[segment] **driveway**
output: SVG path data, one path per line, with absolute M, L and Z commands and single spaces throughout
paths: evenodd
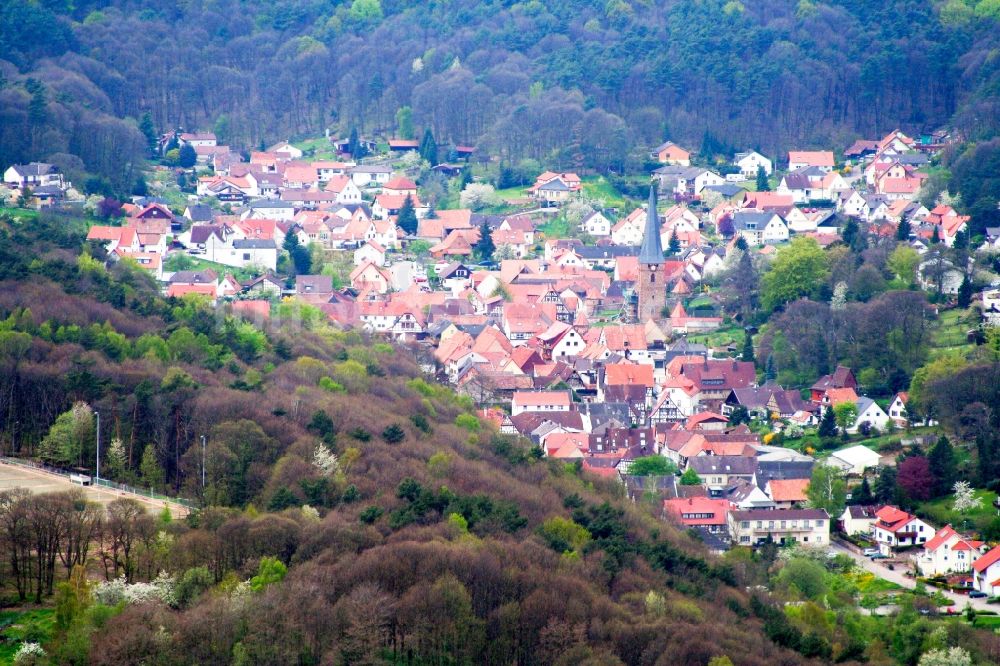
M 897 584 L 908 589 L 915 589 L 916 581 L 912 578 L 905 576 L 902 565 L 897 566 L 896 570 L 889 570 L 885 564 L 874 561 L 836 541 L 831 541 L 831 546 L 834 551 L 850 556 L 858 566 L 880 578 Z M 974 598 L 928 586 L 928 591 L 939 591 L 952 601 L 956 612 L 962 612 L 968 603 L 976 610 L 1000 612 L 1000 605 L 986 603 L 986 598 Z

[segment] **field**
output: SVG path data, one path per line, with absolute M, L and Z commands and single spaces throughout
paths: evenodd
M 240 268 L 209 261 L 198 256 L 175 252 L 170 255 L 164 263 L 164 270 L 169 272 L 181 270 L 203 270 L 210 269 L 214 271 L 221 277 L 228 273 L 241 282 L 245 282 L 258 276 L 261 272 L 252 268 Z
M 963 513 L 958 512 L 953 509 L 954 496 L 949 495 L 920 505 L 918 512 L 925 515 L 933 522 L 940 525 L 950 524 L 960 531 L 969 529 L 982 530 L 996 518 L 996 509 L 992 504 L 997 497 L 997 493 L 981 489 L 973 492 L 980 501 L 980 506 Z
M 0 664 L 11 664 L 22 642 L 33 642 L 42 643 L 48 640 L 52 634 L 54 621 L 54 611 L 50 609 L 35 609 L 23 611 L 8 610 L 0 611 Z
M 953 309 L 941 312 L 936 328 L 933 332 L 931 354 L 934 357 L 951 352 L 960 351 L 970 351 L 972 347 L 966 336 L 968 331 L 976 327 L 978 320 L 974 315 L 970 315 L 970 310 Z
M 89 499 L 105 504 L 121 497 L 130 497 L 138 500 L 147 506 L 148 510 L 156 512 L 161 511 L 165 504 L 162 500 L 139 496 L 112 489 L 89 486 L 84 487 L 70 482 L 68 478 L 47 472 L 0 462 L 0 491 L 18 487 L 26 488 L 34 493 L 58 492 L 73 488 L 82 488 Z M 171 514 L 176 517 L 186 515 L 188 511 L 185 507 L 170 503 Z

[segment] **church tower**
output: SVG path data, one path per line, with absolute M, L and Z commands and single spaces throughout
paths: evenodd
M 666 305 L 666 282 L 663 269 L 664 258 L 660 235 L 660 227 L 657 209 L 656 183 L 650 186 L 649 200 L 644 235 L 638 258 L 639 269 L 637 290 L 638 296 L 637 321 L 644 322 L 651 320 L 658 320 L 662 318 L 662 312 Z

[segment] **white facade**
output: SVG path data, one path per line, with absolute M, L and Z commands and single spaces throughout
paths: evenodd
M 748 179 L 756 178 L 759 168 L 763 167 L 766 174 L 769 176 L 773 173 L 773 162 L 768 158 L 755 151 L 751 151 L 747 153 L 738 153 L 734 161 L 734 165 L 740 168 L 741 173 Z

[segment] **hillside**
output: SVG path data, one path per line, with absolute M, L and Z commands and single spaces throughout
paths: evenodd
M 133 551 L 84 553 L 81 561 L 95 573 L 111 563 L 134 583 L 151 579 L 162 569 L 179 581 L 168 605 L 113 605 L 154 589 L 73 588 L 62 584 L 72 565 L 27 566 L 39 574 L 39 599 L 45 598 L 44 572 L 55 566 L 56 624 L 44 646 L 59 663 L 161 663 L 368 663 L 378 657 L 392 663 L 677 663 L 703 663 L 724 654 L 741 664 L 798 663 L 801 657 L 766 640 L 754 615 L 769 617 L 768 605 L 752 601 L 737 583 L 746 572 L 710 558 L 698 543 L 623 501 L 611 486 L 582 476 L 576 466 L 538 460 L 522 442 L 499 436 L 450 391 L 422 381 L 409 355 L 325 325 L 308 311 L 277 310 L 284 321 L 257 328 L 191 300 L 164 300 L 141 271 L 120 263 L 110 270 L 81 250 L 80 223 L 44 215 L 27 223 L 4 219 L 0 234 L 0 335 L 4 450 L 61 464 L 93 463 L 93 425 L 83 403 L 104 415 L 105 476 L 203 500 L 214 506 L 183 522 L 152 523 L 136 514 L 125 520 L 123 499 L 109 505 L 107 540 L 136 539 Z M 0 510 L 61 511 L 58 499 L 34 502 L 4 490 Z M 779 617 L 774 634 L 782 644 L 797 646 L 799 633 Z M 20 533 L 4 532 L 3 548 L 14 548 Z M 234 584 L 255 574 L 251 592 Z M 201 461 L 206 462 L 206 485 L 201 487 Z M 197 444 L 207 434 L 206 456 Z
M 429 127 L 443 144 L 476 144 L 482 151 L 516 161 L 531 157 L 549 164 L 620 171 L 667 137 L 708 153 L 755 147 L 773 154 L 791 147 L 847 145 L 857 137 L 877 137 L 899 125 L 914 136 L 952 122 L 969 139 L 989 138 L 997 131 L 997 60 L 989 56 L 998 38 L 996 3 L 904 1 L 875 5 L 854 0 L 646 2 L 425 2 L 386 0 L 186 3 L 82 0 L 76 3 L 11 0 L 0 11 L 0 165 L 44 158 L 74 172 L 82 167 L 106 177 L 119 190 L 130 186 L 152 130 L 213 129 L 221 141 L 246 149 L 292 137 L 351 130 L 379 136 L 406 135 Z M 147 111 L 153 124 L 139 123 Z

